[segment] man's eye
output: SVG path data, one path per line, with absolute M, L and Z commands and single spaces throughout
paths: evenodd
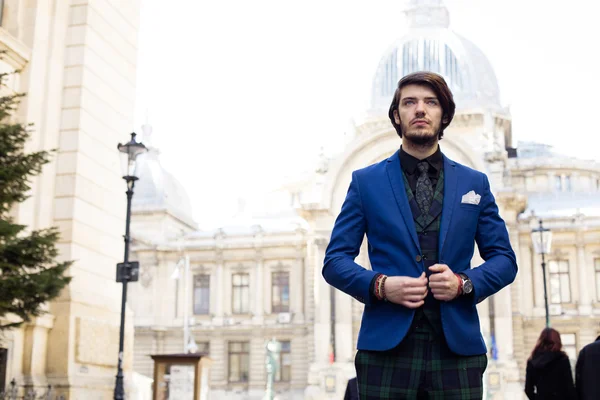
M 410 100 L 406 101 L 403 103 L 406 105 L 410 105 L 414 104 L 414 101 Z
M 427 103 L 430 105 L 436 105 L 438 104 L 437 101 L 431 100 Z

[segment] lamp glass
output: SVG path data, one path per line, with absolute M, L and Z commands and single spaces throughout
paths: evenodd
M 552 239 L 552 231 L 548 229 L 544 229 L 540 231 L 540 229 L 534 229 L 531 234 L 535 252 L 538 254 L 549 254 L 551 249 Z
M 120 153 L 121 161 L 121 166 L 122 172 L 124 177 L 140 177 L 137 175 L 138 169 L 137 167 L 138 163 L 138 156 L 146 152 L 147 148 L 141 143 L 135 142 L 135 133 L 133 133 L 131 141 L 125 144 L 119 144 L 118 149 Z

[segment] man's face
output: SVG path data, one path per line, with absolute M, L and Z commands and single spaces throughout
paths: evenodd
M 394 110 L 394 117 L 396 124 L 400 125 L 402 130 L 402 137 L 416 145 L 421 145 L 430 146 L 437 143 L 443 116 L 443 110 L 437 97 L 433 90 L 427 86 L 411 84 L 402 88 L 398 110 Z

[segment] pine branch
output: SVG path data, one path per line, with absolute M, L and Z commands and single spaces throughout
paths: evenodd
M 56 245 L 59 239 L 59 232 L 57 228 L 40 229 L 26 234 L 27 227 L 14 222 L 9 213 L 13 206 L 27 199 L 31 186 L 31 178 L 41 173 L 44 165 L 48 163 L 54 151 L 41 151 L 25 154 L 25 147 L 30 137 L 30 125 L 21 124 L 13 121 L 13 116 L 19 105 L 22 94 L 8 94 L 0 97 L 0 318 L 12 313 L 22 321 L 0 325 L 0 333 L 5 330 L 14 328 L 44 313 L 42 305 L 57 297 L 61 291 L 71 280 L 66 274 L 68 268 L 72 265 L 72 261 L 57 261 L 59 254 Z M 0 72 L 0 85 L 8 74 Z

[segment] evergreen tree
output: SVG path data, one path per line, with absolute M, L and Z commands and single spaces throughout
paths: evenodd
M 7 74 L 0 74 L 0 141 L 0 319 L 11 313 L 19 317 L 21 321 L 10 323 L 0 324 L 0 332 L 16 327 L 29 320 L 44 313 L 41 307 L 44 303 L 55 298 L 71 279 L 64 274 L 72 262 L 57 262 L 58 251 L 55 245 L 59 238 L 58 228 L 51 228 L 32 231 L 28 231 L 26 226 L 15 223 L 9 212 L 13 206 L 27 199 L 27 193 L 30 189 L 30 179 L 41 173 L 43 166 L 49 161 L 53 151 L 42 151 L 26 154 L 24 147 L 30 136 L 29 126 L 14 122 L 13 115 L 23 95 L 10 93 L 3 83 Z

